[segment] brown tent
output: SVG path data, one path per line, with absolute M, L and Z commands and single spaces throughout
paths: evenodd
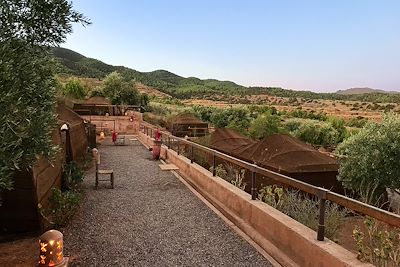
M 191 137 L 196 137 L 203 136 L 207 134 L 208 134 L 208 123 L 202 121 L 192 114 L 180 114 L 170 119 L 168 130 L 174 135 L 180 137 L 188 136 Z
M 235 151 L 240 151 L 251 145 L 257 144 L 257 142 L 240 134 L 234 130 L 226 128 L 218 128 L 211 134 L 210 143 L 211 148 L 215 149 L 222 152 L 232 155 L 238 156 L 241 154 Z
M 1 196 L 0 207 L 0 233 L 10 233 L 32 231 L 40 229 L 43 219 L 38 210 L 39 203 L 45 210 L 48 206 L 48 198 L 51 194 L 51 188 L 61 186 L 62 166 L 66 159 L 67 160 L 79 160 L 85 155 L 87 147 L 87 141 L 84 122 L 77 114 L 61 103 L 57 105 L 58 123 L 58 127 L 54 129 L 52 139 L 53 145 L 58 145 L 62 148 L 55 158 L 52 162 L 42 156 L 39 159 L 36 165 L 32 168 L 19 171 L 14 173 L 14 189 L 9 191 L 3 191 Z M 61 132 L 60 128 L 64 123 L 68 125 L 69 130 L 67 135 Z
M 88 144 L 87 137 L 84 120 L 76 113 L 72 110 L 64 105 L 58 103 L 57 107 L 57 111 L 59 123 L 60 127 L 63 123 L 67 124 L 69 129 L 67 135 L 66 140 L 62 140 L 65 144 L 65 148 L 67 160 L 71 160 L 78 161 L 82 159 L 85 155 L 87 151 Z
M 256 142 L 235 132 L 232 130 L 218 129 L 211 136 L 211 147 L 222 152 L 251 163 L 254 163 L 261 167 L 274 171 L 305 182 L 314 185 L 326 188 L 342 194 L 343 190 L 341 183 L 336 180 L 338 169 L 338 165 L 335 159 L 316 150 L 313 147 L 290 136 L 281 134 L 277 134 L 267 137 L 260 141 Z M 263 178 L 265 183 L 259 182 L 264 185 L 274 183 L 274 181 Z

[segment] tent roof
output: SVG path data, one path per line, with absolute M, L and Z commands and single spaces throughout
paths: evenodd
M 258 142 L 241 135 L 235 131 L 230 129 L 217 129 L 211 136 L 211 146 L 212 148 L 249 162 L 254 163 L 262 167 L 274 170 L 280 172 L 293 173 L 316 172 L 334 172 L 338 170 L 338 166 L 335 159 L 316 150 L 311 146 L 297 139 L 287 135 L 281 134 L 276 134 L 269 136 Z
M 316 172 L 338 171 L 338 166 L 335 159 L 316 150 L 311 146 L 299 140 L 288 135 L 280 134 L 274 134 L 263 139 L 255 144 L 251 145 L 240 151 L 236 151 L 236 153 L 240 153 L 242 157 L 249 159 L 258 165 L 278 171 L 283 171 L 289 173 Z
M 171 118 L 171 124 L 206 124 L 208 123 L 204 122 L 192 114 L 180 114 Z
M 71 109 L 64 105 L 65 104 L 58 103 L 57 107 L 56 108 L 56 112 L 58 116 L 58 120 L 71 125 L 82 123 L 83 123 L 84 120 L 76 113 Z
M 111 105 L 111 102 L 107 99 L 105 97 L 99 96 L 94 96 L 88 99 L 83 101 L 81 104 L 92 104 L 107 105 Z
M 225 128 L 218 128 L 211 134 L 210 143 L 211 148 L 227 153 L 232 155 L 232 152 L 256 143 L 256 142 L 251 139 L 246 137 L 231 129 Z

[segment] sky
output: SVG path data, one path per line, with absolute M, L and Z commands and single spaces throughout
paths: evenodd
M 91 20 L 92 25 L 85 27 L 74 24 L 73 32 L 61 46 L 113 65 L 121 65 L 141 71 L 150 71 L 164 69 L 184 77 L 213 78 L 221 80 L 229 80 L 245 86 L 273 86 L 299 90 L 309 90 L 319 92 L 328 92 L 355 87 L 366 87 L 400 91 L 400 0 L 337 0 L 333 1 L 291 0 L 153 0 L 149 1 L 123 0 L 74 0 L 72 6 Z

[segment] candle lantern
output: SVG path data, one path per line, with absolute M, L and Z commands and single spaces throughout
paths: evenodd
M 39 242 L 40 250 L 38 266 L 45 266 L 64 267 L 68 265 L 68 258 L 63 257 L 63 234 L 56 230 L 49 230 L 39 237 Z

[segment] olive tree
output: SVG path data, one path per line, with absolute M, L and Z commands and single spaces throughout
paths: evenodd
M 282 132 L 281 124 L 281 120 L 279 116 L 278 115 L 274 115 L 269 112 L 260 115 L 255 119 L 251 122 L 250 131 L 250 136 L 257 139 L 261 139 L 265 137 L 273 134 Z
M 77 99 L 84 99 L 86 95 L 87 91 L 83 83 L 77 78 L 70 78 L 65 85 L 64 88 L 63 92 L 65 96 Z
M 374 205 L 379 196 L 384 192 L 385 188 L 390 188 L 395 189 L 400 188 L 400 116 L 392 114 L 384 115 L 382 123 L 368 123 L 362 130 L 346 139 L 343 143 L 338 146 L 337 150 L 340 166 L 338 179 L 342 182 L 345 187 L 353 190 L 361 195 L 368 195 L 372 196 L 367 201 Z
M 0 5 L 0 137 L 0 189 L 12 189 L 13 185 L 12 174 L 17 170 L 32 167 L 36 162 L 39 155 L 43 155 L 50 158 L 56 150 L 51 141 L 51 135 L 55 125 L 56 119 L 54 112 L 55 104 L 55 84 L 52 60 L 49 54 L 49 47 L 62 43 L 68 34 L 72 32 L 72 23 L 79 22 L 85 25 L 90 23 L 82 14 L 73 10 L 71 2 L 64 0 L 33 0 L 29 1 L 17 0 L 1 0 Z
M 104 83 L 103 94 L 111 100 L 112 104 L 124 104 L 133 105 L 140 104 L 141 100 L 140 94 L 133 83 L 125 81 L 123 77 L 117 72 L 112 72 L 105 78 Z

